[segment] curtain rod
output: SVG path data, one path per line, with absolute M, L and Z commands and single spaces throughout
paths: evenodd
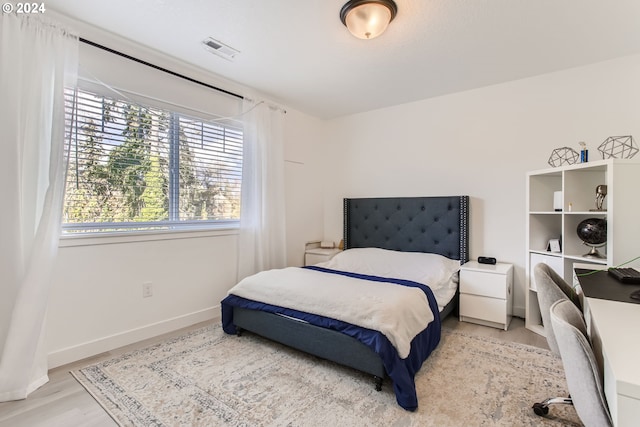
M 240 99 L 244 99 L 244 96 L 217 87 L 192 78 L 184 75 L 153 64 L 148 62 L 113 49 L 107 47 L 83 38 L 79 38 L 80 41 L 84 43 L 106 51 L 125 58 L 139 63 L 169 74 L 206 87 L 232 96 Z

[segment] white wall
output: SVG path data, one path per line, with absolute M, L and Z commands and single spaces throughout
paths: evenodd
M 322 168 L 325 149 L 325 122 L 297 111 L 292 110 L 287 112 L 286 118 L 285 139 L 285 171 L 287 207 L 286 212 L 287 236 L 287 257 L 288 265 L 301 266 L 304 262 L 304 251 L 306 242 L 323 239 L 324 216 L 323 203 L 324 182 Z
M 234 230 L 217 234 L 191 233 L 179 240 L 165 235 L 170 240 L 149 240 L 114 238 L 95 239 L 88 245 L 75 246 L 78 242 L 63 241 L 59 252 L 53 277 L 54 282 L 48 311 L 47 334 L 50 368 L 211 318 L 219 313 L 219 302 L 235 281 L 237 249 L 237 232 Z M 146 282 L 152 282 L 153 297 L 142 298 L 142 285 Z M 153 235 L 152 238 L 162 239 L 164 235 Z
M 515 311 L 524 317 L 525 213 L 525 175 L 528 170 L 549 168 L 547 161 L 553 148 L 568 146 L 579 150 L 578 141 L 586 141 L 593 160 L 598 145 L 608 136 L 632 134 L 640 141 L 640 54 L 592 65 L 336 119 L 328 123 L 328 160 L 332 170 L 325 195 L 325 236 L 337 240 L 342 234 L 342 198 L 370 196 L 419 196 L 465 194 L 471 196 L 470 250 L 472 259 L 482 255 L 491 256 L 516 265 Z

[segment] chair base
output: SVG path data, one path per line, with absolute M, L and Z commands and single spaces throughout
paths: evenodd
M 543 416 L 547 415 L 549 411 L 549 405 L 556 404 L 564 404 L 573 405 L 571 397 L 564 398 L 560 397 L 550 398 L 538 403 L 534 403 L 532 407 L 536 415 Z

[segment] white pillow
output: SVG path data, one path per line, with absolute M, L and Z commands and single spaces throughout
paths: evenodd
M 331 260 L 316 265 L 326 268 L 368 275 L 409 280 L 427 285 L 433 288 L 437 288 L 448 282 L 453 274 L 459 270 L 460 262 L 437 254 L 413 252 L 402 252 L 377 248 L 356 248 L 343 251 L 334 256 Z

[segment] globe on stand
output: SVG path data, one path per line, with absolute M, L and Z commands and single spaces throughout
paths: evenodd
M 589 218 L 580 222 L 577 227 L 577 234 L 584 244 L 591 247 L 591 251 L 583 256 L 587 258 L 591 258 L 602 259 L 607 257 L 600 253 L 595 247 L 606 245 L 607 237 L 607 224 L 605 219 L 599 218 Z

